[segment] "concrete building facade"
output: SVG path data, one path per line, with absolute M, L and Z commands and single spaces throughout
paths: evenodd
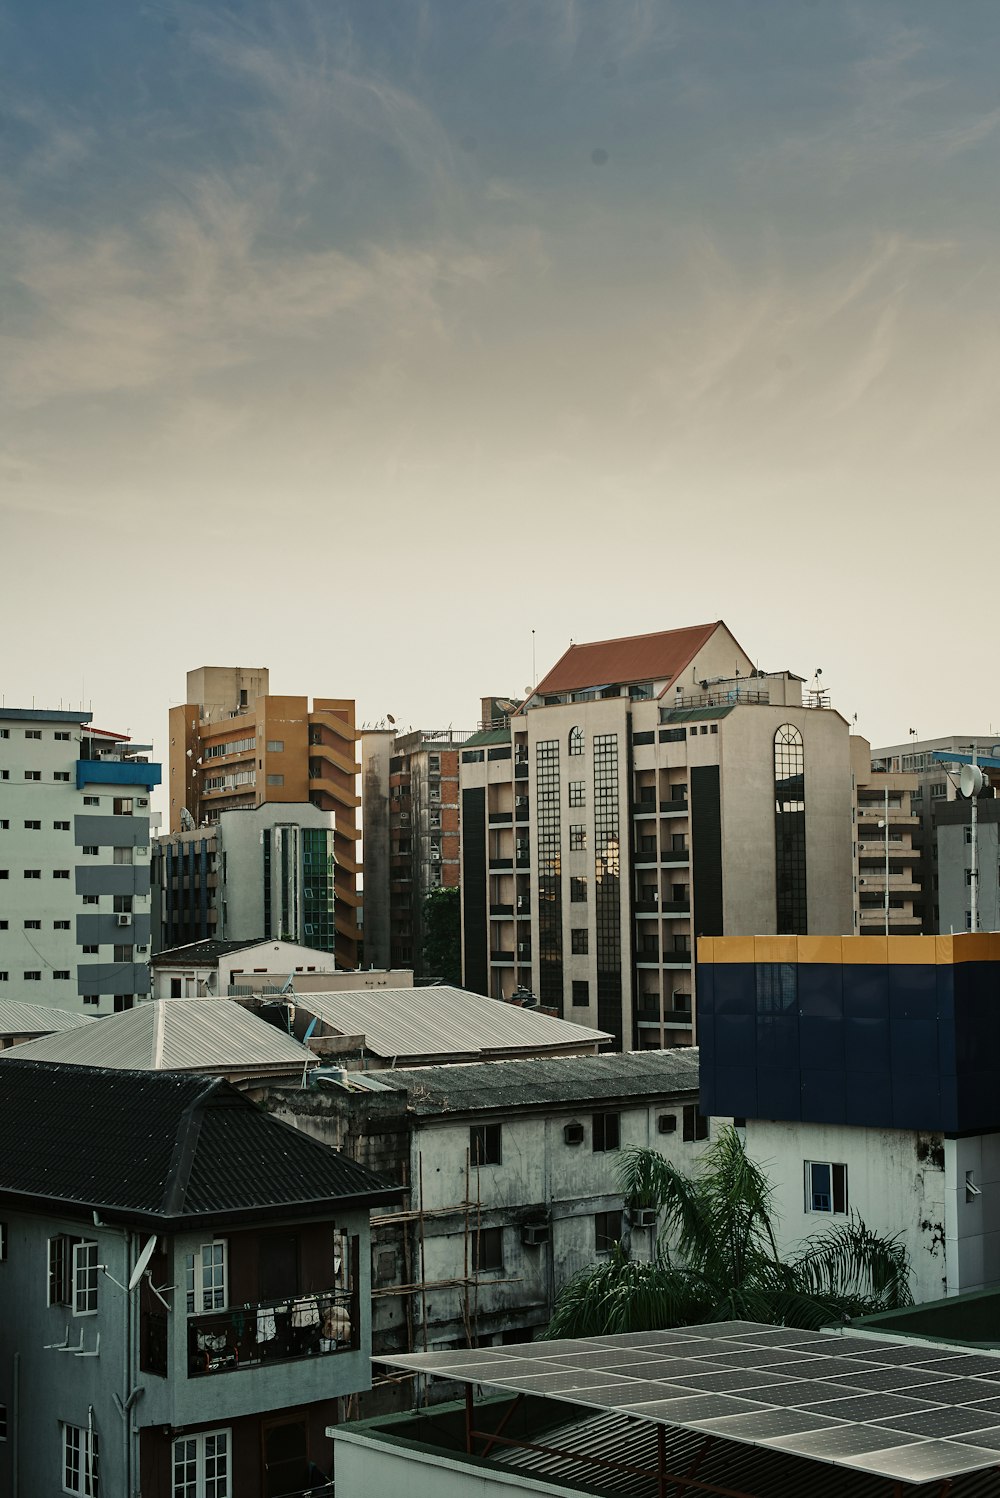
M 855 798 L 854 817 L 855 895 L 854 934 L 913 935 L 921 934 L 921 898 L 923 891 L 923 856 L 919 837 L 920 819 L 912 799 L 920 790 L 916 774 L 886 771 L 872 761 L 869 743 L 859 736 L 851 736 L 851 749 Z
M 170 833 L 174 835 L 217 824 L 223 811 L 249 811 L 266 806 L 285 808 L 285 818 L 293 825 L 306 825 L 299 810 L 304 803 L 333 818 L 333 941 L 339 967 L 357 967 L 359 942 L 358 819 L 355 704 L 349 699 L 315 698 L 311 708 L 307 697 L 270 695 L 267 669 L 204 667 L 187 674 L 187 703 L 171 708 L 168 788 Z M 302 932 L 287 932 L 302 940 Z
M 464 984 L 506 999 L 521 985 L 559 1013 L 610 1032 L 624 1049 L 689 1044 L 695 1039 L 693 940 L 697 935 L 729 932 L 848 931 L 852 929 L 852 785 L 848 726 L 819 693 L 803 697 L 801 680 L 789 673 L 761 673 L 722 623 L 570 649 L 508 722 L 469 739 L 462 752 Z
M 934 845 L 937 891 L 938 922 L 942 935 L 972 930 L 972 880 L 973 876 L 971 804 L 963 798 L 938 802 L 934 818 Z M 1000 801 L 991 794 L 979 799 L 977 807 L 977 923 L 979 931 L 1000 932 Z M 989 770 L 993 782 L 1000 780 L 1000 772 Z
M 155 950 L 210 939 L 248 942 L 261 937 L 290 941 L 329 952 L 332 967 L 338 944 L 338 840 L 335 814 L 306 803 L 271 805 L 220 812 L 215 824 L 156 838 L 153 845 L 152 884 Z
M 150 746 L 132 743 L 126 734 L 92 728 L 90 712 L 2 709 L 0 713 L 0 978 L 8 997 L 98 1015 L 124 1010 L 149 993 L 150 907 L 149 851 L 150 833 L 149 794 L 161 780 L 160 766 L 150 761 Z
M 443 730 L 419 730 L 403 733 L 381 728 L 362 732 L 364 858 L 366 902 L 365 929 L 365 962 L 380 967 L 412 966 L 419 977 L 423 976 L 424 900 L 436 888 L 458 888 L 460 881 L 459 755 L 469 734 Z

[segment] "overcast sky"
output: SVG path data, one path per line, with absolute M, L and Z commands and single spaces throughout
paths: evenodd
M 96 721 L 165 746 L 167 705 L 183 699 L 185 670 L 203 664 L 269 665 L 273 690 L 357 697 L 360 719 L 474 727 L 481 693 L 520 693 L 530 683 L 534 627 L 539 677 L 570 642 L 723 619 L 764 668 L 822 669 L 836 706 L 876 743 L 1000 724 L 992 690 L 998 458 L 1000 47 L 996 0 L 816 0 L 334 0 L 223 4 L 10 0 L 1 7 L 0 513 L 3 547 L 1 686 L 7 705 L 93 703 Z

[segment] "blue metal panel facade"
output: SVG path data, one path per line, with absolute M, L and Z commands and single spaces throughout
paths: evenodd
M 141 786 L 151 788 L 161 783 L 162 773 L 160 764 L 122 761 L 78 760 L 76 764 L 76 781 L 78 790 L 88 785 Z
M 997 1001 L 997 963 L 969 962 L 957 964 L 701 963 L 697 977 L 701 1104 L 704 1113 L 783 1120 L 964 1133 L 1000 1128 L 1000 1101 L 992 1061 L 1000 1052 L 1000 1005 Z

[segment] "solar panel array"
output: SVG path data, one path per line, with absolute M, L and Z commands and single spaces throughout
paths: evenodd
M 434 1353 L 382 1356 L 377 1361 L 418 1372 L 516 1393 L 533 1394 L 596 1409 L 621 1411 L 657 1422 L 916 1484 L 1000 1465 L 1000 1357 L 854 1335 L 828 1335 L 737 1321 L 670 1330 Z

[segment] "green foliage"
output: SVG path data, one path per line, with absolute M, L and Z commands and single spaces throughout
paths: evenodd
M 436 977 L 449 984 L 461 984 L 461 929 L 460 896 L 457 888 L 440 887 L 429 892 L 423 904 L 424 938 L 422 952 L 422 971 L 424 975 Z
M 547 1337 L 600 1335 L 738 1318 L 813 1329 L 843 1318 L 910 1305 L 908 1258 L 898 1238 L 881 1238 L 856 1217 L 812 1237 L 807 1246 L 785 1262 L 779 1257 L 772 1222 L 772 1186 L 760 1168 L 749 1159 L 737 1130 L 725 1127 L 701 1158 L 697 1176 L 685 1176 L 659 1154 L 642 1148 L 624 1151 L 615 1169 L 626 1203 L 658 1207 L 661 1227 L 652 1259 L 634 1261 L 623 1244 L 617 1245 L 610 1256 L 574 1277 L 559 1294 Z

